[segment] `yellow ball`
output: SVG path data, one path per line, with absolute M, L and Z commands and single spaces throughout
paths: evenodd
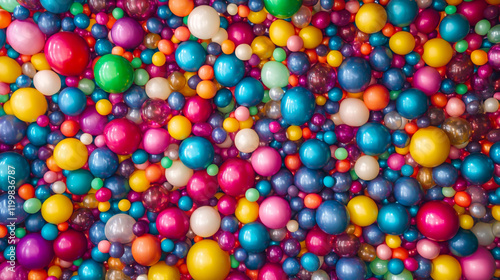
M 483 50 L 474 50 L 471 54 L 470 58 L 473 63 L 478 66 L 481 66 L 487 63 L 488 61 L 488 57 L 487 53 Z
M 423 47 L 424 51 L 423 52 L 422 58 L 426 64 L 432 67 L 441 67 L 447 64 L 451 59 L 453 54 L 453 50 L 450 44 L 444 40 L 440 38 L 435 38 L 426 42 Z
M 403 31 L 401 31 L 396 33 L 390 38 L 389 43 L 390 49 L 395 53 L 401 55 L 405 55 L 409 53 L 414 49 L 415 45 L 415 41 L 413 35 L 412 36 L 409 32 Z
M 293 24 L 289 22 L 279 19 L 281 20 L 277 20 L 272 23 L 269 29 L 269 36 L 273 43 L 278 46 L 283 47 L 287 45 L 287 41 L 289 37 L 295 35 L 295 30 Z
M 369 34 L 375 33 L 381 31 L 385 25 L 387 21 L 387 14 L 385 10 L 381 5 L 374 3 L 367 3 L 362 5 L 356 14 L 355 21 L 356 26 L 363 32 Z
M 4 103 L 3 108 L 3 109 L 7 115 L 14 115 L 10 101 L 8 101 Z
M 146 178 L 145 171 L 143 170 L 137 170 L 133 172 L 129 178 L 129 182 L 130 188 L 136 192 L 140 193 L 145 191 L 150 188 L 150 183 Z
M 166 57 L 164 53 L 160 52 L 157 52 L 153 54 L 152 59 L 152 63 L 156 66 L 162 66 L 164 65 L 166 61 Z
M 51 68 L 47 61 L 44 53 L 38 53 L 40 54 L 36 54 L 31 57 L 31 62 L 37 71 L 46 70 L 51 70 Z
M 112 105 L 110 101 L 106 99 L 102 99 L 98 101 L 95 106 L 97 112 L 101 115 L 106 116 L 110 114 L 112 110 Z
M 465 215 L 460 215 L 459 218 L 460 227 L 464 229 L 471 229 L 474 225 L 474 221 L 472 217 L 470 215 L 464 214 Z
M 323 35 L 321 30 L 316 27 L 312 26 L 308 26 L 304 28 L 299 32 L 299 37 L 301 37 L 304 43 L 304 47 L 307 49 L 313 49 L 319 46 L 321 43 L 323 39 Z
M 230 133 L 238 131 L 239 127 L 239 121 L 234 118 L 230 118 L 232 117 L 225 119 L 223 122 L 223 126 L 224 130 L 225 130 Z
M 500 205 L 496 205 L 491 208 L 492 215 L 495 220 L 500 221 Z
M 70 199 L 64 195 L 60 194 L 55 194 L 46 199 L 42 205 L 41 210 L 42 217 L 49 223 L 55 224 L 59 224 L 67 221 L 71 216 L 73 212 L 73 205 Z
M 288 126 L 286 134 L 288 139 L 292 141 L 296 141 L 302 138 L 302 131 L 300 127 L 298 126 L 293 126 L 293 125 L 289 127 Z
M 191 133 L 192 126 L 191 123 L 186 117 L 178 115 L 179 116 L 174 116 L 168 123 L 167 128 L 169 133 L 174 139 L 179 140 L 183 140 L 187 138 Z
M 255 24 L 259 24 L 266 20 L 267 16 L 267 13 L 265 9 L 260 10 L 262 11 L 256 12 L 250 11 L 248 18 L 249 21 Z
M 206 239 L 198 242 L 192 246 L 188 253 L 186 261 L 188 272 L 195 280 L 224 280 L 231 270 L 229 254 L 221 249 L 216 241 Z
M 128 211 L 130 209 L 131 205 L 130 201 L 126 199 L 123 199 L 119 201 L 118 206 L 119 210 L 122 211 Z
M 110 202 L 108 201 L 104 201 L 106 202 L 99 202 L 98 205 L 98 210 L 101 212 L 107 212 L 111 207 Z
M 249 201 L 245 198 L 240 198 L 238 201 L 237 206 L 235 211 L 235 215 L 238 220 L 243 223 L 250 223 L 256 221 L 258 217 L 259 213 L 259 204 L 256 202 L 251 202 Z
M 15 83 L 17 77 L 21 75 L 22 74 L 22 70 L 20 65 L 13 59 L 7 56 L 1 56 L 0 59 L 0 82 L 9 83 Z
M 330 66 L 335 67 L 339 67 L 341 64 L 343 60 L 343 55 L 339 52 L 341 51 L 333 50 L 329 52 L 327 56 L 327 62 Z
M 399 236 L 395 235 L 387 235 L 385 240 L 387 245 L 391 248 L 393 249 L 397 248 L 401 246 L 401 238 Z
M 437 280 L 459 280 L 462 274 L 462 270 L 459 262 L 453 257 L 449 255 L 441 255 L 436 258 L 432 260 L 432 268 L 431 275 L 432 279 Z
M 417 163 L 425 167 L 435 167 L 443 163 L 448 157 L 450 149 L 450 140 L 444 131 L 439 128 L 430 125 L 429 127 L 420 129 L 412 136 L 410 144 L 410 154 Z
M 48 276 L 53 276 L 57 278 L 60 278 L 62 274 L 62 270 L 59 266 L 55 265 L 52 265 L 54 266 L 49 267 L 48 272 Z
M 180 274 L 178 268 L 174 266 L 170 266 L 168 265 L 164 262 L 158 262 L 158 263 L 154 265 L 149 269 L 148 276 L 148 280 L 180 280 Z
M 363 227 L 368 226 L 374 223 L 377 219 L 378 211 L 377 204 L 370 198 L 364 195 L 360 195 L 355 197 L 348 202 L 347 208 L 349 212 L 351 221 L 353 224 Z
M 86 147 L 82 142 L 77 139 L 73 138 L 67 138 L 62 140 L 58 143 L 54 149 L 53 156 L 57 165 L 61 168 L 67 170 L 71 171 L 79 169 L 84 166 L 87 161 L 88 157 L 88 151 Z
M 239 124 L 239 129 L 252 128 L 253 124 L 253 120 L 251 117 L 249 118 L 248 119 L 244 121 L 240 121 Z
M 11 106 L 15 116 L 21 120 L 27 122 L 35 122 L 39 116 L 45 114 L 48 108 L 47 101 L 44 95 L 37 90 L 33 88 L 22 88 L 15 91 L 12 95 L 10 101 Z
M 275 46 L 273 42 L 268 37 L 264 36 L 258 36 L 252 41 L 251 46 L 253 54 L 256 54 L 261 60 L 268 59 L 271 57 L 275 49 Z

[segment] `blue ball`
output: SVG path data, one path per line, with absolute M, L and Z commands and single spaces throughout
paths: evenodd
M 191 72 L 195 72 L 205 63 L 206 55 L 205 49 L 201 45 L 195 41 L 185 41 L 179 45 L 175 53 L 176 61 L 179 67 L 185 71 Z
M 78 88 L 73 87 L 69 87 L 62 90 L 59 94 L 57 102 L 61 111 L 65 114 L 71 116 L 77 116 L 85 110 L 86 106 L 86 97 L 83 91 Z
M 378 46 L 374 48 L 370 54 L 369 59 L 370 64 L 373 70 L 382 72 L 388 70 L 391 65 L 393 57 L 393 54 L 390 49 L 384 46 Z
M 286 91 L 281 101 L 281 111 L 283 119 L 290 125 L 296 125 L 300 126 L 309 121 L 313 114 L 316 107 L 315 97 L 310 91 L 302 87 L 295 87 Z
M 57 237 L 59 232 L 56 225 L 48 223 L 42 227 L 41 232 L 42 237 L 47 240 L 55 240 Z M 104 230 L 104 228 L 102 229 Z M 102 232 L 104 233 L 104 231 Z
M 7 145 L 14 145 L 21 141 L 26 135 L 27 127 L 26 123 L 20 120 L 13 115 L 4 115 L 0 117 L 0 143 L 3 143 Z M 46 139 L 46 135 L 40 135 L 44 141 Z M 50 133 L 50 128 L 49 131 Z
M 266 262 L 267 258 L 265 253 L 263 252 L 259 253 L 249 253 L 248 256 L 245 261 L 245 266 L 248 268 L 246 269 L 255 270 L 262 268 Z
M 129 180 L 126 178 L 122 176 L 118 175 L 114 175 L 112 176 L 107 178 L 104 182 L 104 187 L 108 189 L 112 192 L 112 198 L 115 199 L 122 199 L 127 197 L 129 190 L 130 192 Z
M 410 216 L 408 211 L 405 207 L 400 204 L 396 203 L 389 203 L 391 204 L 384 205 L 379 211 L 377 219 L 377 222 L 382 232 L 387 233 L 385 234 L 399 235 L 403 234 L 410 226 Z
M 332 177 L 335 183 L 332 189 L 336 192 L 339 193 L 347 192 L 351 186 L 352 182 L 352 178 L 349 172 L 342 173 L 340 172 L 336 172 L 332 174 Z
M 299 224 L 300 227 L 307 230 L 313 228 L 316 224 L 315 213 L 316 215 L 315 210 L 307 208 L 305 208 L 300 211 L 297 216 L 297 220 Z
M 63 13 L 68 11 L 70 7 L 73 2 L 72 0 L 41 0 L 40 2 L 43 7 L 44 8 L 48 11 L 52 13 L 58 14 Z M 83 280 L 85 279 L 80 279 Z
M 307 167 L 311 169 L 319 169 L 324 167 L 328 162 L 331 156 L 331 152 L 329 146 L 325 142 L 315 139 L 310 139 L 303 143 L 299 151 L 300 159 L 303 164 Z
M 66 185 L 68 189 L 72 194 L 79 195 L 83 195 L 87 193 L 91 188 L 91 183 L 94 177 L 90 171 L 83 169 L 77 169 L 79 170 L 70 171 L 67 176 Z
M 492 159 L 481 153 L 474 153 L 465 157 L 461 165 L 461 172 L 462 176 L 470 182 L 474 184 L 480 185 L 485 183 L 489 181 L 493 177 L 494 169 L 494 164 Z
M 387 17 L 389 22 L 396 26 L 400 27 L 404 27 L 410 25 L 414 20 L 418 14 L 418 6 L 415 0 L 391 0 L 386 7 Z
M 417 260 L 418 264 L 418 268 L 414 273 L 415 276 L 420 278 L 423 279 L 428 279 L 432 270 L 432 264 L 431 260 L 426 259 L 420 256 L 421 255 L 417 255 L 415 256 L 415 260 Z
M 179 148 L 179 157 L 183 164 L 187 166 L 188 168 L 196 170 L 201 170 L 206 168 L 212 163 L 215 154 L 214 149 L 212 145 L 206 138 L 194 136 L 186 139 L 182 142 Z
M 303 254 L 300 260 L 300 262 L 303 268 L 308 271 L 311 272 L 313 272 L 319 269 L 320 265 L 320 261 L 318 257 L 315 254 L 308 252 L 304 254 Z
M 54 34 L 58 32 L 61 28 L 61 19 L 56 15 L 52 13 L 48 12 L 43 12 L 39 17 L 37 22 L 40 30 L 45 34 L 49 36 Z
M 458 171 L 452 164 L 448 163 L 444 163 L 432 169 L 432 174 L 434 182 L 438 185 L 442 187 L 449 187 L 453 186 L 458 178 Z
M 396 275 L 397 275 L 403 272 L 404 268 L 404 264 L 403 261 L 397 258 L 392 258 L 394 259 L 389 260 L 387 267 L 390 273 Z
M 403 91 L 398 97 L 396 101 L 396 108 L 399 114 L 404 117 L 408 119 L 414 119 L 419 117 L 423 115 L 427 111 L 428 103 L 428 99 L 426 95 L 421 91 L 417 89 L 411 88 L 410 89 Z
M 123 98 L 126 105 L 134 109 L 140 109 L 145 101 L 149 98 L 148 97 L 144 89 L 136 85 L 132 85 L 130 88 L 123 93 Z
M 119 164 L 117 155 L 110 150 L 106 147 L 102 147 L 94 150 L 89 157 L 88 162 L 89 169 L 94 176 L 100 178 L 106 178 L 110 177 L 115 173 L 117 169 Z
M 264 88 L 261 82 L 251 77 L 246 77 L 239 82 L 236 87 L 234 91 L 234 95 L 236 102 L 240 105 L 248 107 L 255 106 L 259 104 L 262 100 L 264 96 Z
M 27 183 L 30 175 L 30 166 L 28 162 L 24 157 L 17 153 L 13 152 L 5 152 L 0 154 L 0 188 L 4 191 L 13 191 L 18 188 L 25 183 Z M 21 204 L 21 210 L 22 208 L 22 202 Z M 7 211 L 7 208 L 4 209 Z
M 27 131 L 27 135 L 26 135 L 31 144 L 35 145 L 36 146 L 42 146 L 46 144 L 47 144 L 47 138 L 51 131 L 49 126 L 43 127 L 39 126 L 35 121 L 28 126 Z M 0 123 L 0 135 L 3 130 Z
M 296 75 L 302 75 L 306 73 L 309 69 L 311 65 L 308 56 L 303 52 L 292 52 L 287 58 L 287 65 L 290 72 Z
M 382 244 L 385 240 L 385 235 L 375 223 L 364 228 L 363 229 L 363 237 L 366 243 L 375 246 Z
M 371 80 L 371 68 L 369 63 L 365 59 L 358 57 L 349 57 L 343 61 L 338 70 L 337 79 L 340 86 L 348 92 L 355 93 L 365 90 L 368 86 Z
M 406 81 L 406 76 L 401 69 L 396 68 L 392 68 L 384 72 L 381 80 L 382 84 L 386 87 L 391 91 L 395 91 L 400 90 L 402 89 Z
M 247 252 L 252 253 L 257 253 L 264 252 L 269 245 L 270 241 L 270 237 L 266 227 L 260 223 L 255 222 L 244 225 L 240 230 L 238 239 L 241 245 Z
M 185 97 L 181 94 L 183 93 L 177 92 L 175 91 L 170 94 L 168 98 L 168 103 L 172 110 L 180 110 L 184 107 L 185 103 Z
M 439 33 L 443 39 L 447 41 L 452 43 L 457 42 L 465 38 L 469 31 L 470 27 L 469 21 L 467 19 L 464 15 L 457 13 L 449 15 L 444 17 L 439 25 Z
M 419 182 L 415 178 L 407 177 L 400 177 L 394 184 L 394 196 L 397 202 L 405 206 L 409 206 L 416 205 L 421 201 L 424 195 L 423 189 Z M 395 273 L 398 274 L 400 273 Z
M 286 258 L 282 265 L 283 271 L 289 276 L 293 276 L 299 273 L 300 271 L 300 265 L 299 261 L 295 258 L 291 257 L 287 257 L 289 258 Z
M 6 34 L 4 29 L 0 29 L 0 47 L 3 47 L 6 41 Z
M 365 263 L 360 259 L 356 257 L 351 258 L 340 258 L 336 265 L 336 270 L 338 278 L 344 280 L 364 280 L 367 273 L 367 268 Z
M 323 183 L 323 179 L 326 175 L 324 171 L 320 170 L 316 170 L 310 169 L 304 166 L 295 173 L 294 181 L 294 185 L 302 191 L 306 193 L 317 193 L 321 191 L 324 187 Z
M 320 229 L 329 234 L 339 234 L 343 232 L 347 227 L 349 223 L 350 217 L 346 207 L 342 204 L 334 200 L 324 201 L 317 209 L 316 212 L 316 221 Z
M 490 150 L 489 155 L 492 160 L 495 164 L 500 164 L 500 142 L 495 142 L 490 148 Z
M 272 188 L 276 194 L 281 195 L 286 195 L 289 186 L 294 184 L 294 177 L 291 172 L 287 169 L 285 168 L 281 168 L 276 174 L 271 177 L 271 184 Z
M 389 129 L 383 125 L 379 123 L 367 123 L 360 127 L 356 135 L 356 141 L 360 150 L 367 155 L 379 155 L 385 152 L 389 147 L 391 143 L 391 135 Z
M 80 279 L 81 280 L 101 280 L 105 278 L 105 273 L 106 275 L 105 269 L 103 265 L 91 259 L 87 259 L 82 262 L 78 269 L 78 275 Z
M 472 254 L 477 250 L 479 245 L 478 240 L 475 234 L 471 231 L 460 228 L 456 235 L 448 241 L 448 245 L 451 252 L 455 255 L 459 257 L 464 257 L 468 256 Z
M 3 193 L 5 194 L 0 195 L 0 225 L 9 225 L 12 221 L 16 224 L 20 224 L 28 217 L 28 213 L 24 212 L 23 206 L 24 200 L 16 194 L 13 199 L 8 193 Z M 0 164 L 0 166 L 6 166 L 1 164 Z M 15 203 L 12 205 L 11 203 Z
M 367 191 L 370 197 L 376 201 L 380 202 L 386 199 L 391 195 L 393 188 L 392 183 L 388 180 L 387 180 L 383 177 L 378 177 L 373 180 L 369 181 L 367 184 Z
M 228 55 L 222 54 L 224 55 L 219 56 L 215 62 L 214 67 L 214 74 L 217 81 L 223 86 L 228 87 L 232 87 L 237 85 L 240 80 L 244 77 L 245 73 L 245 66 L 243 62 L 237 58 L 234 54 Z

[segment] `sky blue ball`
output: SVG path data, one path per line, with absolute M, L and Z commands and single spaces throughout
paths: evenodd
M 455 255 L 459 257 L 465 257 L 470 255 L 474 253 L 478 248 L 478 240 L 476 236 L 472 231 L 463 229 L 460 228 L 456 235 L 448 241 L 448 245 L 451 252 Z
M 304 166 L 295 173 L 294 180 L 294 185 L 302 191 L 306 193 L 317 193 L 321 191 L 324 187 L 323 183 L 323 179 L 326 175 L 325 171 L 320 170 L 316 170 L 310 169 Z
M 308 271 L 311 272 L 313 272 L 319 269 L 320 265 L 320 261 L 318 257 L 315 254 L 308 252 L 301 256 L 300 262 L 303 268 Z
M 28 181 L 30 173 L 30 166 L 27 160 L 21 155 L 17 153 L 13 152 L 5 152 L 0 154 L 0 188 L 4 191 L 8 191 L 13 189 L 9 187 L 13 185 L 16 189 Z M 22 204 L 21 207 L 22 210 Z
M 497 142 L 493 144 L 490 149 L 489 155 L 493 162 L 497 164 L 500 164 L 500 142 Z
M 439 33 L 443 39 L 449 42 L 456 42 L 462 40 L 468 34 L 470 26 L 469 22 L 465 16 L 456 12 L 455 14 L 445 16 L 439 25 Z
M 491 158 L 481 153 L 474 153 L 465 157 L 461 165 L 461 172 L 462 176 L 470 182 L 474 184 L 480 185 L 485 183 L 489 181 L 492 177 L 494 172 L 494 164 Z
M 83 195 L 87 193 L 91 188 L 91 183 L 94 178 L 94 177 L 90 171 L 83 169 L 77 169 L 79 170 L 70 171 L 68 177 L 67 175 L 66 185 L 68 189 L 72 194 L 79 195 Z
M 387 234 L 398 235 L 402 234 L 409 228 L 410 224 L 410 218 L 409 213 L 406 208 L 402 205 L 398 203 L 389 203 L 391 204 L 384 205 L 379 211 L 377 219 L 377 222 L 382 232 Z
M 212 163 L 215 154 L 214 149 L 212 145 L 206 138 L 196 136 L 194 137 L 190 137 L 184 140 L 181 144 L 179 148 L 179 157 L 183 164 L 187 166 L 188 168 L 196 170 L 201 170 L 206 168 Z
M 349 92 L 357 93 L 365 90 L 368 86 L 371 80 L 371 69 L 370 65 L 367 60 L 359 57 L 349 57 L 343 61 L 338 70 L 337 77 L 339 85 L 344 89 Z
M 102 147 L 94 150 L 89 157 L 88 162 L 89 169 L 94 176 L 100 178 L 107 178 L 111 176 L 115 173 L 117 169 L 119 164 L 117 155 L 110 150 L 106 147 Z
M 237 58 L 234 54 L 228 55 L 222 54 L 216 59 L 214 66 L 214 74 L 217 81 L 223 86 L 228 87 L 232 87 L 237 85 L 240 80 L 244 77 L 245 73 L 245 66 L 243 62 Z
M 71 116 L 76 116 L 80 114 L 85 110 L 86 106 L 86 97 L 83 91 L 77 88 L 73 87 L 69 87 L 62 90 L 59 94 L 57 103 L 61 111 L 65 114 Z
M 257 253 L 264 252 L 269 245 L 270 241 L 270 237 L 266 227 L 260 223 L 255 222 L 244 225 L 240 230 L 238 239 L 241 245 L 247 252 L 252 253 Z
M 387 4 L 386 9 L 388 21 L 394 25 L 399 27 L 403 27 L 407 26 L 411 24 L 418 14 L 418 6 L 415 0 L 392 0 Z
M 240 105 L 248 107 L 255 106 L 259 104 L 262 100 L 264 96 L 264 88 L 261 82 L 251 77 L 246 77 L 239 82 L 234 90 L 234 94 L 236 102 Z
M 415 178 L 407 177 L 400 177 L 394 184 L 394 196 L 397 201 L 401 204 L 405 206 L 409 206 L 416 205 L 421 201 L 424 195 L 423 189 L 419 182 Z
M 25 137 L 27 129 L 27 126 L 25 122 L 20 120 L 13 115 L 4 115 L 0 117 L 0 142 L 9 145 L 14 145 L 21 141 Z M 50 128 L 49 131 L 50 133 Z M 45 137 L 46 139 L 46 134 Z M 43 139 L 43 135 L 42 136 Z
M 78 269 L 78 275 L 80 279 L 81 280 L 100 280 L 105 278 L 105 270 L 103 265 L 91 259 L 86 259 L 88 260 L 84 260 Z
M 403 91 L 398 97 L 396 101 L 396 108 L 399 114 L 404 117 L 408 119 L 414 119 L 419 117 L 423 115 L 427 111 L 428 103 L 428 99 L 426 95 L 421 91 L 417 89 L 411 88 L 410 89 Z
M 176 61 L 179 67 L 185 71 L 191 72 L 195 72 L 205 63 L 206 55 L 205 49 L 200 44 L 195 41 L 185 41 L 179 45 L 175 53 Z
M 385 152 L 389 147 L 391 143 L 391 135 L 389 129 L 383 125 L 379 123 L 366 123 L 357 130 L 356 137 L 357 144 L 360 150 L 367 155 L 379 155 Z
M 315 139 L 310 139 L 303 143 L 299 151 L 300 160 L 305 166 L 311 169 L 319 169 L 324 167 L 328 162 L 331 156 L 331 152 L 329 146 L 325 142 Z
M 343 232 L 347 227 L 349 223 L 350 219 L 349 213 L 344 205 L 334 200 L 324 201 L 317 209 L 316 212 L 316 221 L 320 229 L 329 234 L 339 234 Z
M 336 265 L 336 272 L 339 279 L 346 280 L 361 280 L 365 279 L 365 276 L 367 272 L 366 264 L 360 259 L 356 257 L 350 258 L 340 258 Z
M 314 96 L 310 91 L 302 87 L 295 87 L 286 91 L 281 101 L 281 111 L 283 119 L 290 125 L 296 125 L 300 126 L 309 121 L 313 114 L 316 107 L 316 104 Z
M 286 258 L 282 265 L 283 270 L 287 275 L 292 276 L 298 274 L 300 271 L 300 265 L 299 261 L 295 258 L 291 257 L 287 257 L 289 258 Z

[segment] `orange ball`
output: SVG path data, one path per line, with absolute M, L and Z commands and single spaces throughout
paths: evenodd
M 226 54 L 232 54 L 234 52 L 235 48 L 235 43 L 230 40 L 226 40 L 222 42 L 221 47 L 223 53 Z
M 198 71 L 198 76 L 203 80 L 210 80 L 214 78 L 214 71 L 212 67 L 213 66 L 207 65 L 203 65 Z
M 348 172 L 350 168 L 350 164 L 349 160 L 345 159 L 346 160 L 341 160 L 336 162 L 336 167 L 337 171 L 343 173 Z
M 471 202 L 471 198 L 469 194 L 463 191 L 461 191 L 456 193 L 455 192 L 454 200 L 457 205 L 462 207 L 466 207 L 470 206 Z
M 48 276 L 47 272 L 43 269 L 38 269 L 34 270 L 31 270 L 28 274 L 28 280 L 45 280 Z
M 154 236 L 150 234 L 145 234 L 133 240 L 132 247 L 132 255 L 137 262 L 138 263 L 144 266 L 151 266 L 155 264 L 160 260 L 161 256 L 161 248 L 159 240 Z
M 376 84 L 368 87 L 363 94 L 363 100 L 368 109 L 375 111 L 378 111 L 383 109 L 389 104 L 390 100 L 389 90 L 382 85 Z
M 7 235 L 8 231 L 6 226 L 2 225 L 0 225 L 0 238 L 4 238 Z
M 145 175 L 146 179 L 150 182 L 154 182 L 158 181 L 161 177 L 162 176 L 162 172 L 161 167 L 155 164 L 152 164 L 145 169 Z
M 194 4 L 193 0 L 170 0 L 168 4 L 168 6 L 173 14 L 177 16 L 182 17 L 188 16 L 193 9 L 194 8 Z
M 0 29 L 2 29 L 6 28 L 10 25 L 11 21 L 11 15 L 8 11 L 1 9 L 0 10 Z
M 189 40 L 190 34 L 190 33 L 189 29 L 185 26 L 182 26 L 175 29 L 174 35 L 177 39 L 181 41 L 185 41 Z
M 322 202 L 322 199 L 320 195 L 313 193 L 309 194 L 304 197 L 304 206 L 310 209 L 315 209 L 319 207 Z
M 297 170 L 300 168 L 301 164 L 300 158 L 298 154 L 295 154 L 291 155 L 287 155 L 285 158 L 285 166 L 290 170 L 295 171 L 293 170 Z
M 206 99 L 210 99 L 214 97 L 217 92 L 217 88 L 215 84 L 211 81 L 206 80 L 199 82 L 196 88 L 196 91 L 201 98 Z
M 173 44 L 170 40 L 164 39 L 163 39 L 158 42 L 158 47 L 159 51 L 165 54 L 165 55 L 169 55 L 173 53 L 175 51 L 174 42 Z
M 27 200 L 31 198 L 35 197 L 35 190 L 33 186 L 29 184 L 22 184 L 18 190 L 18 194 L 22 199 Z
M 408 258 L 409 256 L 409 252 L 405 249 L 401 247 L 399 247 L 392 250 L 392 258 L 396 258 L 402 260 L 404 260 Z
M 76 121 L 72 120 L 67 120 L 63 122 L 60 127 L 60 130 L 63 135 L 67 137 L 72 137 L 76 135 L 80 129 L 80 127 L 78 123 Z

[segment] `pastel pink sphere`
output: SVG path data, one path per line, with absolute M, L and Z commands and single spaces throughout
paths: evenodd
M 451 116 L 453 117 L 457 117 L 461 115 L 465 112 L 465 106 L 464 102 L 460 99 L 456 97 L 453 97 L 449 99 L 445 108 L 446 112 Z
M 256 173 L 263 176 L 271 176 L 275 174 L 280 170 L 282 161 L 280 154 L 274 149 L 270 147 L 264 146 L 265 147 L 260 147 L 252 153 L 251 160 L 252 166 Z
M 15 20 L 8 26 L 6 34 L 7 40 L 10 45 L 13 49 L 21 54 L 29 55 L 33 55 L 39 53 L 44 49 L 45 43 L 45 36 L 40 30 L 36 24 L 30 20 L 20 21 L 22 20 Z
M 437 257 L 440 253 L 440 249 L 439 244 L 433 241 L 426 239 L 421 239 L 421 240 L 417 242 L 417 252 L 424 258 L 429 259 L 433 259 Z
M 220 166 L 218 175 L 217 179 L 220 186 L 223 192 L 227 194 L 235 197 L 244 194 L 248 189 L 254 185 L 255 181 L 255 174 L 251 164 L 244 160 L 237 158 L 232 158 L 227 160 Z
M 496 269 L 495 260 L 489 251 L 483 247 L 480 246 L 476 252 L 469 256 L 461 258 L 460 262 L 462 269 L 463 276 L 468 280 L 474 280 L 493 279 L 494 274 Z
M 301 51 L 299 50 L 303 48 L 304 43 L 302 39 L 302 38 L 297 35 L 292 35 L 294 36 L 290 36 L 287 41 L 287 47 L 290 51 L 294 52 Z
M 272 196 L 265 199 L 261 204 L 259 208 L 259 216 L 263 224 L 267 227 L 273 229 L 277 229 L 285 227 L 291 217 L 291 209 L 288 202 L 284 199 L 280 197 L 276 196 Z
M 141 141 L 141 135 L 140 130 L 136 124 L 131 121 L 127 119 L 122 118 L 113 120 L 107 124 L 104 130 L 105 142 L 109 149 L 115 153 L 122 155 L 131 154 L 138 149 Z
M 426 66 L 421 68 L 415 72 L 413 79 L 413 83 L 414 87 L 421 90 L 427 95 L 431 95 L 435 93 L 440 89 L 441 83 L 441 77 L 439 73 L 435 68 Z
M 159 154 L 163 153 L 167 149 L 169 144 L 170 136 L 166 129 L 160 128 L 150 128 L 144 133 L 143 142 L 143 146 L 145 151 L 150 154 Z
M 177 239 L 184 237 L 189 230 L 189 219 L 185 213 L 181 210 L 177 208 L 172 207 L 164 210 L 160 212 L 156 220 L 156 226 L 160 234 L 166 238 L 170 238 Z
M 458 215 L 453 207 L 445 202 L 441 201 L 430 201 L 421 206 L 417 214 L 416 219 L 417 227 L 420 232 L 429 239 L 436 241 L 446 241 L 450 239 L 458 232 L 459 226 L 459 220 Z

